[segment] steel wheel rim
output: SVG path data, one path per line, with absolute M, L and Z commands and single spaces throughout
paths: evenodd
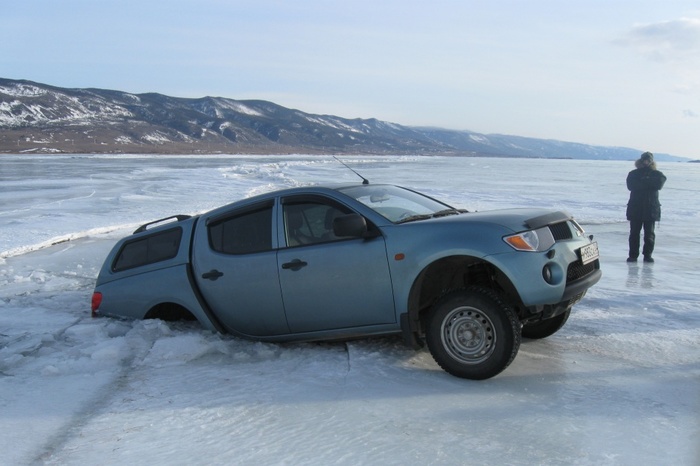
M 463 306 L 454 309 L 443 320 L 441 328 L 441 335 L 444 347 L 451 357 L 465 364 L 478 364 L 489 358 L 495 349 L 496 335 L 492 321 L 480 310 L 472 307 Z

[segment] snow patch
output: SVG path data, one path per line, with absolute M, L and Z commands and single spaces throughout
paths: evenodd
M 15 97 L 36 97 L 40 96 L 45 95 L 48 91 L 33 85 L 21 84 L 17 84 L 11 87 L 5 86 L 0 86 L 0 93 Z
M 114 139 L 117 144 L 131 144 L 134 142 L 131 137 L 125 136 L 120 136 Z
M 163 133 L 159 131 L 155 131 L 144 135 L 140 138 L 149 142 L 158 144 L 162 144 L 170 141 L 170 139 Z

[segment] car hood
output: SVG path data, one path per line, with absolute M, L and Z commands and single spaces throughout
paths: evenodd
M 448 224 L 457 223 L 461 224 L 478 223 L 485 223 L 496 224 L 516 232 L 531 229 L 536 229 L 551 224 L 568 220 L 572 217 L 567 212 L 535 208 L 512 208 L 479 212 L 469 212 L 456 215 L 451 215 L 423 220 L 414 223 L 430 222 L 428 223 L 444 223 Z

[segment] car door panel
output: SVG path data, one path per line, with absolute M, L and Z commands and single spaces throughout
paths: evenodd
M 292 333 L 308 332 L 393 323 L 396 321 L 391 283 L 383 238 L 377 237 L 372 239 L 355 239 L 308 245 L 295 248 L 281 249 L 278 253 L 278 262 L 280 281 L 287 320 Z
M 283 335 L 289 333 L 279 284 L 276 255 L 276 251 L 272 249 L 273 226 L 272 215 L 272 203 L 256 208 L 248 208 L 241 212 L 235 211 L 223 216 L 203 218 L 195 233 L 195 245 L 192 258 L 194 273 L 202 295 L 221 322 L 229 331 L 255 336 Z

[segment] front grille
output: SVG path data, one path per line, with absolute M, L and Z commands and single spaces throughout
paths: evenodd
M 568 222 L 562 222 L 558 223 L 549 225 L 550 232 L 552 233 L 553 237 L 556 241 L 571 239 L 573 236 L 570 228 Z
M 598 259 L 585 265 L 579 260 L 570 264 L 567 271 L 567 283 L 577 280 L 584 277 L 593 272 L 598 268 Z

